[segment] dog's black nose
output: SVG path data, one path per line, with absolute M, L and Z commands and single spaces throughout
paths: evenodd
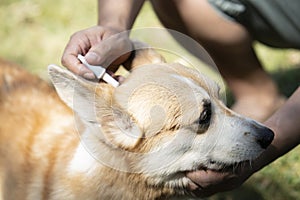
M 263 128 L 265 129 L 261 131 L 259 135 L 258 135 L 256 140 L 257 142 L 261 147 L 261 148 L 265 149 L 270 145 L 274 138 L 274 134 L 272 130 L 268 128 Z

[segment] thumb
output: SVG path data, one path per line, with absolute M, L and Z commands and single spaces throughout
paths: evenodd
M 93 65 L 101 65 L 103 61 L 102 60 L 100 55 L 98 55 L 100 54 L 92 50 L 90 50 L 85 56 L 86 61 L 90 64 Z
M 108 68 L 110 66 L 119 65 L 126 61 L 129 57 L 131 53 L 133 47 L 131 42 L 127 35 L 123 34 L 116 34 L 107 38 L 104 40 L 98 42 L 97 44 L 93 45 L 85 56 L 86 59 L 89 64 L 94 65 L 100 65 L 104 67 L 104 68 Z
M 91 48 L 85 56 L 86 61 L 90 64 L 93 65 L 99 65 L 107 69 L 118 56 L 116 55 L 114 55 L 115 49 L 110 48 L 112 47 L 107 47 L 104 42 L 100 44 L 98 44 Z

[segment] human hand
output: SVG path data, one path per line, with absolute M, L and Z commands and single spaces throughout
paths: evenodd
M 188 172 L 186 175 L 192 182 L 189 188 L 194 195 L 201 197 L 209 196 L 218 192 L 231 190 L 238 187 L 250 177 L 254 173 L 283 155 L 298 145 L 300 140 L 300 124 L 298 123 L 300 119 L 300 86 L 298 88 L 281 108 L 274 113 L 264 124 L 274 131 L 275 135 L 273 142 L 258 158 L 251 162 L 251 165 L 244 165 L 235 170 L 235 173 L 225 172 L 227 173 L 216 172 L 209 170 L 200 170 L 192 172 Z
M 199 170 L 191 172 L 189 172 L 186 174 L 188 178 L 193 182 L 189 184 L 189 189 L 192 193 L 194 195 L 198 197 L 205 197 L 210 196 L 216 193 L 228 191 L 236 188 L 242 185 L 254 172 L 254 170 L 249 166 L 243 166 L 233 172 L 220 172 L 209 170 Z
M 100 26 L 96 26 L 75 33 L 71 37 L 64 51 L 61 61 L 64 66 L 74 73 L 82 76 L 87 79 L 95 79 L 95 75 L 78 60 L 77 55 L 80 54 L 84 55 L 88 63 L 92 65 L 100 65 L 112 71 L 116 71 L 117 67 L 128 59 L 133 48 L 127 32 L 120 32 L 114 29 L 107 27 Z

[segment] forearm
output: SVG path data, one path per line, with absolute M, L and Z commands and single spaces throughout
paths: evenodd
M 270 146 L 262 155 L 256 162 L 257 170 L 258 170 L 286 153 L 296 146 L 300 143 L 300 86 L 282 107 L 265 122 L 266 126 L 270 127 L 274 131 L 275 135 L 274 140 Z
M 131 28 L 137 15 L 141 8 L 145 0 L 98 0 L 98 25 L 110 27 L 115 29 L 121 31 L 127 30 Z

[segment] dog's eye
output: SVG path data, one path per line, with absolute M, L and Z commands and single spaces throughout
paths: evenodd
M 211 119 L 211 113 L 212 115 L 211 108 L 211 103 L 209 101 L 205 100 L 204 102 L 203 100 L 203 110 L 198 120 L 198 124 L 203 128 L 207 128 L 207 126 L 208 126 Z
M 209 123 L 211 116 L 211 109 L 209 108 L 205 108 L 202 112 L 199 118 L 199 122 L 197 122 L 201 125 L 204 125 L 208 123 Z

